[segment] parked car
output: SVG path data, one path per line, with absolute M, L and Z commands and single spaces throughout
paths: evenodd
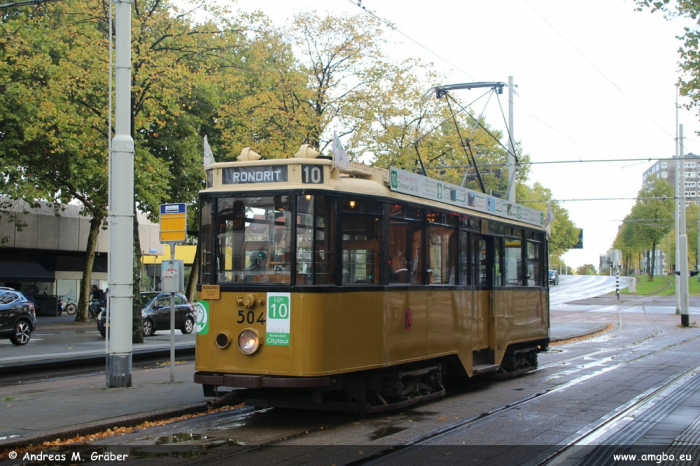
M 145 337 L 153 335 L 158 330 L 170 330 L 170 293 L 148 292 L 142 292 L 141 295 L 143 326 L 144 326 L 143 332 Z M 176 293 L 174 297 L 175 311 L 175 327 L 181 330 L 182 334 L 189 334 L 194 330 L 196 312 L 194 308 L 183 294 Z M 103 337 L 106 335 L 106 312 L 101 312 L 97 319 L 97 326 L 98 330 Z
M 2 289 L 0 292 L 0 338 L 9 338 L 15 346 L 19 346 L 27 344 L 31 337 L 32 332 L 36 330 L 37 322 L 34 304 L 25 297 L 21 292 L 10 289 Z
M 559 281 L 559 276 L 556 270 L 549 270 L 549 284 L 552 285 L 558 285 Z

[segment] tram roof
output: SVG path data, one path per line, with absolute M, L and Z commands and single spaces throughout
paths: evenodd
M 465 213 L 495 220 L 503 220 L 524 224 L 530 227 L 544 228 L 544 213 L 530 207 L 509 203 L 505 200 L 393 167 L 387 169 L 350 162 L 346 168 L 339 167 L 328 157 L 307 158 L 293 157 L 282 159 L 266 159 L 212 163 L 205 167 L 207 178 L 207 188 L 199 193 L 215 193 L 265 191 L 285 189 L 327 190 L 416 202 L 430 206 L 461 211 Z

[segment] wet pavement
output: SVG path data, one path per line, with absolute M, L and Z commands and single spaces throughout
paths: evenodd
M 101 431 L 118 426 L 133 426 L 147 420 L 160 419 L 190 413 L 206 411 L 201 385 L 193 383 L 194 362 L 178 362 L 175 368 L 175 383 L 169 380 L 170 369 L 168 364 L 133 369 L 133 387 L 106 389 L 106 376 L 104 371 L 82 376 L 35 381 L 26 384 L 8 385 L 0 387 L 0 452 L 6 446 L 22 443 L 33 443 Z M 73 315 L 53 318 L 41 317 L 37 331 L 28 346 L 15 348 L 0 342 L 0 368 L 42 361 L 86 357 L 104 357 L 104 340 L 97 331 L 94 323 L 73 323 Z M 552 324 L 551 333 L 552 341 L 574 338 L 599 332 L 609 326 L 608 322 L 565 322 Z M 169 332 L 161 332 L 154 337 L 148 338 L 144 344 L 134 346 L 134 352 L 146 352 L 169 347 Z M 194 335 L 181 335 L 177 330 L 178 348 L 194 347 Z M 676 312 L 672 301 L 670 306 L 661 302 L 664 313 Z M 69 338 L 49 345 L 47 339 L 62 335 Z M 601 301 L 597 308 L 608 306 L 618 308 L 615 304 Z M 555 307 L 552 315 L 568 313 Z M 591 306 L 583 303 L 568 304 L 562 306 Z

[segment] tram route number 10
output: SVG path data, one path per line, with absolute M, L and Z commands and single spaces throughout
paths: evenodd
M 290 304 L 291 298 L 290 293 L 268 293 L 267 306 L 266 345 L 275 346 L 289 346 L 290 342 L 290 320 L 291 309 Z
M 303 167 L 302 172 L 302 183 L 307 184 L 324 184 L 324 175 L 322 167 L 314 166 L 307 166 L 309 165 Z

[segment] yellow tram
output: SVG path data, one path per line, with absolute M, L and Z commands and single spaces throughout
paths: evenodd
M 486 373 L 520 373 L 537 367 L 537 353 L 547 349 L 549 342 L 549 311 L 547 245 L 542 212 L 393 167 L 388 170 L 352 163 L 345 169 L 303 147 L 293 158 L 258 161 L 247 148 L 237 162 L 216 163 L 206 167 L 207 185 L 201 193 L 201 266 L 199 296 L 204 299 L 198 310 L 195 382 L 202 384 L 206 396 L 218 396 L 229 388 L 245 388 L 248 405 L 348 410 L 368 412 L 397 408 L 444 395 L 445 377 L 470 377 Z

